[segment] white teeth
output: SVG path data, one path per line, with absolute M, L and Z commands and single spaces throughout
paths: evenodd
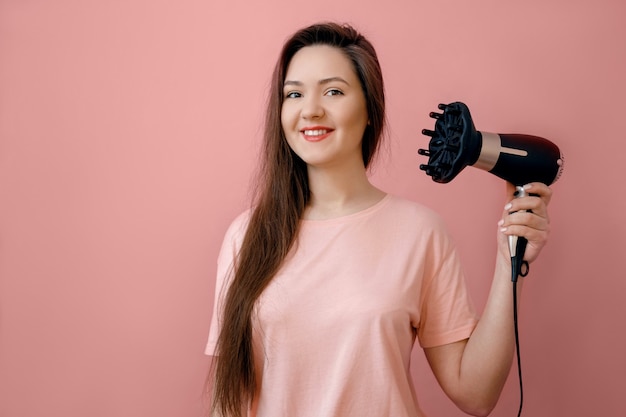
M 307 136 L 318 136 L 323 135 L 327 133 L 327 130 L 304 130 L 304 134 Z

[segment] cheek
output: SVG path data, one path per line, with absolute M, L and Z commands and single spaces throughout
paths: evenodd
M 346 123 L 350 125 L 354 129 L 362 134 L 364 133 L 367 126 L 368 118 L 367 114 L 367 110 L 359 108 L 351 112 L 349 116 L 346 120 Z
M 283 131 L 287 132 L 292 125 L 293 125 L 294 113 L 293 109 L 291 109 L 287 106 L 283 105 L 281 109 L 281 125 L 283 129 Z
M 368 114 L 367 107 L 364 98 L 357 98 L 350 101 L 348 105 L 343 109 L 345 109 L 343 114 L 345 123 L 348 124 L 354 128 L 361 128 L 365 129 L 368 119 Z

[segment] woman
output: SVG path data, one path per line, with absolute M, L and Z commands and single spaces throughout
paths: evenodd
M 368 182 L 367 168 L 378 149 L 385 122 L 384 85 L 374 47 L 351 27 L 327 23 L 302 29 L 286 42 L 274 72 L 267 114 L 260 182 L 253 208 L 236 219 L 228 230 L 219 257 L 215 309 L 206 353 L 213 356 L 213 411 L 219 416 L 423 416 L 411 381 L 409 363 L 413 343 L 418 340 L 439 383 L 455 404 L 468 414 L 487 415 L 495 405 L 511 366 L 514 345 L 509 254 L 505 236 L 512 233 L 529 239 L 525 260 L 534 261 L 548 236 L 547 206 L 552 192 L 544 184 L 532 183 L 526 189 L 539 197 L 512 198 L 513 188 L 499 224 L 498 253 L 492 288 L 482 318 L 478 320 L 469 301 L 457 255 L 439 217 L 425 207 L 385 193 Z

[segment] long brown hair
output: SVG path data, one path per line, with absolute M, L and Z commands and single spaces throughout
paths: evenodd
M 365 95 L 369 122 L 362 139 L 362 153 L 365 166 L 369 165 L 378 148 L 385 123 L 385 107 L 383 77 L 376 53 L 371 43 L 352 27 L 333 23 L 323 23 L 310 26 L 297 32 L 285 43 L 273 73 L 265 123 L 263 154 L 260 166 L 254 206 L 243 242 L 234 264 L 233 275 L 225 300 L 222 315 L 222 323 L 214 359 L 213 378 L 213 397 L 212 410 L 222 416 L 240 416 L 243 409 L 248 406 L 254 395 L 257 385 L 252 344 L 252 318 L 255 302 L 276 273 L 296 240 L 300 219 L 310 199 L 310 194 L 306 164 L 288 147 L 281 123 L 281 112 L 285 74 L 292 57 L 303 47 L 322 44 L 339 48 L 351 62 L 358 76 Z

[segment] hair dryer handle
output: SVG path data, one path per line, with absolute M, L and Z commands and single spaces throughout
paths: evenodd
M 511 278 L 513 282 L 517 281 L 518 276 L 525 277 L 528 273 L 528 263 L 523 260 L 526 248 L 528 242 L 526 238 L 513 235 L 509 235 L 508 238 L 509 248 L 512 266 L 512 276 Z M 528 195 L 522 186 L 516 186 L 515 198 L 520 198 Z

